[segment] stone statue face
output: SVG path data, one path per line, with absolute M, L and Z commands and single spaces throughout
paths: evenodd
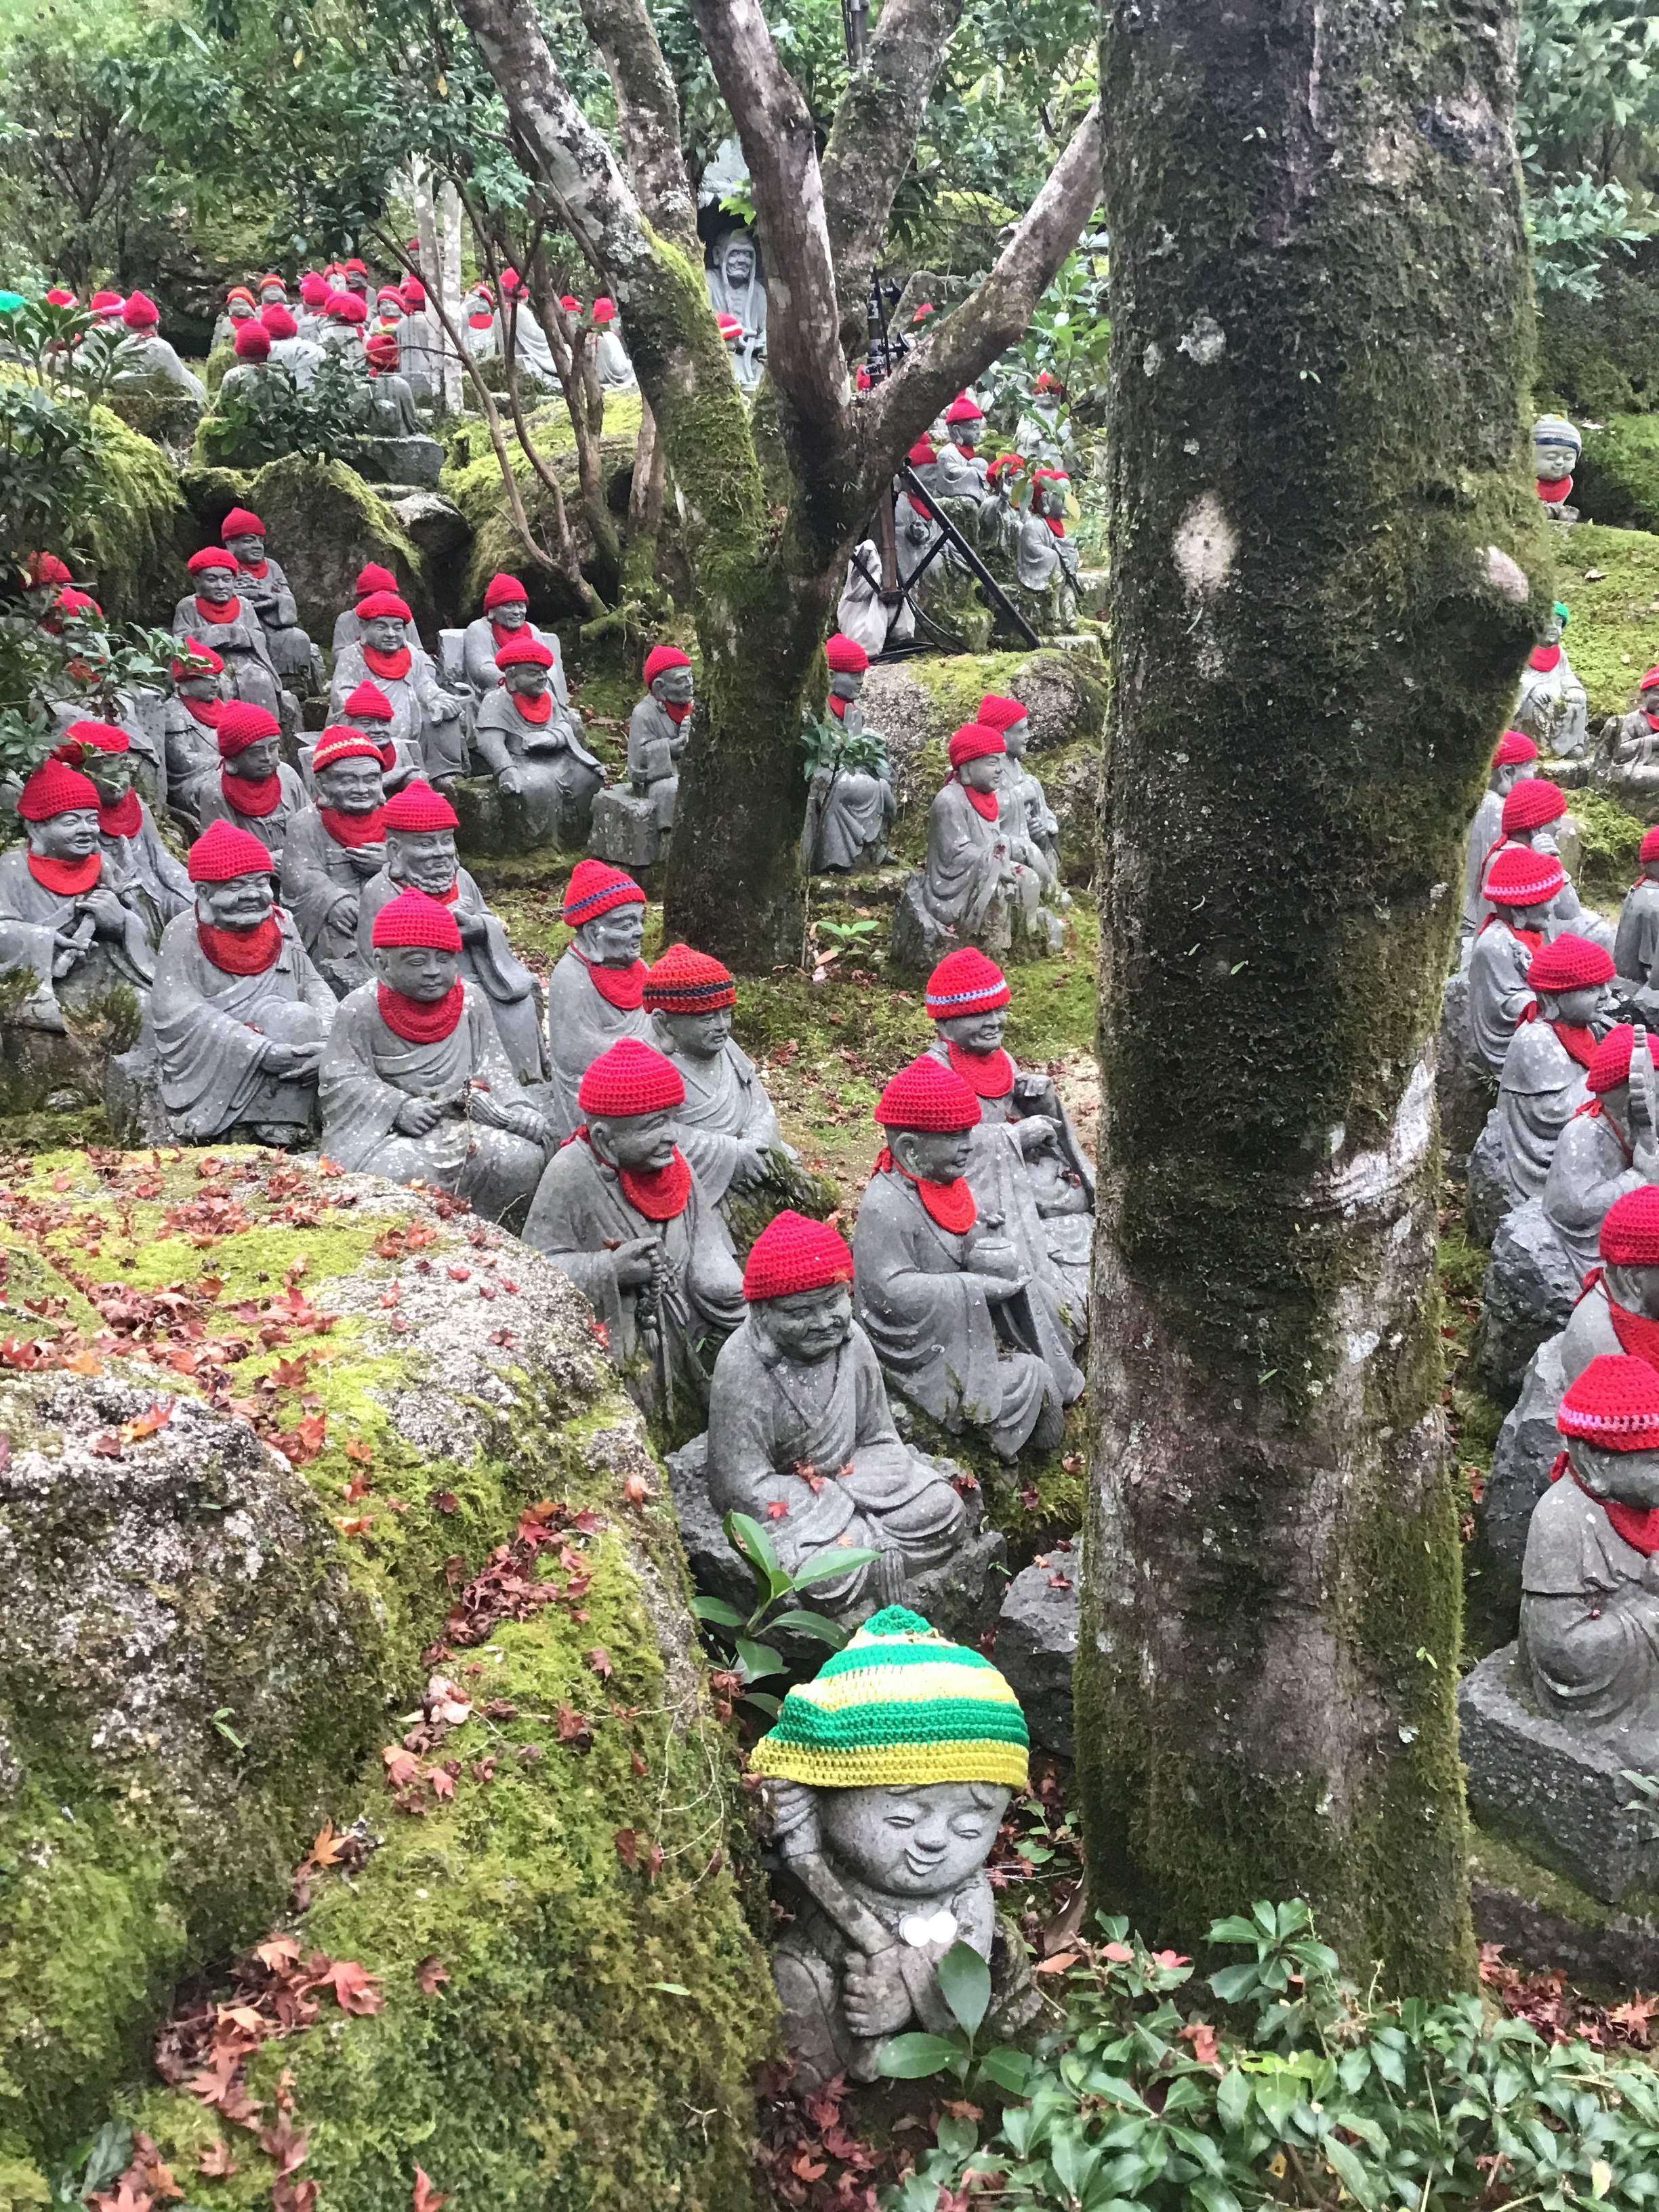
M 1555 824 L 1549 823 L 1526 830 L 1517 830 L 1510 835 L 1510 842 L 1523 843 L 1531 849 L 1540 853 L 1559 854 Z
M 672 1158 L 676 1137 L 675 1115 L 672 1109 L 626 1117 L 591 1117 L 587 1124 L 592 1144 L 601 1158 L 611 1165 L 633 1170 L 654 1170 L 667 1166 Z
M 379 976 L 393 990 L 420 1003 L 432 1004 L 446 996 L 459 978 L 459 954 L 434 946 L 383 946 L 373 948 L 373 962 Z
M 1028 716 L 1011 726 L 1003 732 L 1008 756 L 1018 759 L 1023 757 L 1028 747 L 1030 737 L 1030 726 Z
M 755 1303 L 750 1309 L 750 1323 L 787 1360 L 797 1364 L 816 1364 L 830 1358 L 850 1339 L 854 1305 L 849 1285 L 841 1284 Z
M 1539 419 L 1532 429 L 1534 475 L 1542 480 L 1551 483 L 1571 473 L 1578 460 L 1583 442 L 1575 427 L 1561 416 L 1546 416 Z
M 252 533 L 244 533 L 224 541 L 227 550 L 232 554 L 240 567 L 258 566 L 264 558 L 264 542 L 263 537 Z
M 239 324 L 251 319 L 255 311 L 246 301 L 237 300 L 229 303 L 228 311 L 231 320 Z
M 215 701 L 222 696 L 222 678 L 220 674 L 210 672 L 180 679 L 175 687 L 179 694 L 204 702 Z
M 997 790 L 1003 781 L 1005 754 L 986 754 L 966 762 L 957 772 L 959 779 L 966 787 L 983 793 Z
M 728 285 L 737 288 L 747 286 L 753 277 L 756 266 L 756 253 L 752 243 L 743 235 L 734 235 L 727 240 L 722 250 L 720 264 L 723 275 Z
M 361 272 L 350 272 L 346 276 L 345 287 L 347 290 L 366 297 L 368 287 L 367 276 Z
M 285 286 L 278 285 L 264 285 L 260 289 L 260 298 L 262 304 L 271 304 L 286 301 Z
M 1542 643 L 1552 645 L 1559 643 L 1563 636 L 1565 626 L 1559 616 L 1553 611 L 1543 631 Z
M 923 1181 L 951 1183 L 964 1173 L 970 1156 L 972 1131 L 938 1132 L 890 1130 L 886 1132 L 889 1146 L 899 1164 Z
M 42 822 L 26 823 L 28 849 L 37 856 L 54 860 L 84 860 L 99 848 L 100 835 L 97 811 L 91 809 L 77 809 L 55 815 Z
M 534 664 L 525 663 L 510 665 L 502 677 L 505 688 L 514 693 L 532 697 L 539 696 L 550 687 L 551 670 Z
M 692 1013 L 653 1011 L 652 1024 L 663 1041 L 660 1048 L 669 1056 L 708 1061 L 719 1059 L 731 1034 L 732 1008 L 723 1007 Z
M 1496 765 L 1491 774 L 1489 788 L 1501 798 L 1506 797 L 1522 776 L 1525 764 L 1517 762 Z
M 995 1009 L 942 1018 L 935 1024 L 939 1033 L 947 1042 L 957 1044 L 973 1053 L 988 1053 L 1000 1048 L 1007 1026 L 1008 1011 L 1005 1006 Z
M 1542 930 L 1547 925 L 1553 909 L 1553 901 L 1535 906 L 1509 909 L 1511 926 L 1517 930 Z
M 865 686 L 866 677 L 863 672 L 838 672 L 831 673 L 829 686 L 830 695 L 849 702 L 858 700 Z
M 280 738 L 276 736 L 266 736 L 256 739 L 236 756 L 223 763 L 224 769 L 232 775 L 248 781 L 260 781 L 276 772 L 280 758 Z
M 1611 1000 L 1610 986 L 1595 985 L 1555 994 L 1540 994 L 1540 1006 L 1553 1004 L 1555 1013 L 1545 1017 L 1576 1027 L 1594 1025 L 1607 1012 Z
M 270 915 L 275 901 L 272 878 L 264 871 L 238 876 L 219 883 L 200 883 L 195 886 L 198 917 L 210 927 L 234 929 L 254 928 Z
M 377 746 L 383 746 L 390 742 L 390 726 L 387 721 L 369 716 L 356 715 L 343 712 L 341 720 L 343 725 L 371 738 Z
M 871 1886 L 891 1896 L 916 1899 L 949 1896 L 972 1878 L 988 1857 L 1012 1793 L 1002 1784 L 947 1782 L 912 1786 L 895 1785 L 847 1790 L 821 1790 L 817 1794 L 822 1832 L 832 1856 Z
M 228 568 L 215 566 L 200 571 L 197 580 L 197 596 L 207 599 L 210 604 L 223 605 L 237 594 L 234 573 Z
M 512 600 L 501 604 L 494 609 L 489 618 L 495 627 L 514 631 L 522 627 L 528 617 L 527 601 Z
M 678 704 L 690 703 L 694 699 L 694 672 L 690 668 L 677 666 L 670 669 L 653 679 L 649 688 L 652 696 L 660 702 Z
M 395 652 L 406 641 L 404 623 L 398 617 L 392 616 L 378 616 L 362 622 L 361 633 L 363 641 L 372 648 L 385 653 Z
M 334 763 L 316 773 L 315 782 L 319 803 L 337 811 L 359 815 L 371 812 L 382 803 L 384 793 L 383 775 L 378 762 L 358 757 L 352 757 Z
M 1591 1495 L 1643 1510 L 1659 1505 L 1659 1449 L 1632 1452 L 1604 1450 L 1577 1438 L 1568 1439 L 1568 1452 L 1575 1472 Z
M 639 904 L 629 902 L 582 924 L 574 933 L 573 942 L 590 962 L 610 967 L 629 968 L 639 957 L 643 937 L 644 910 Z
M 1618 1267 L 1609 1264 L 1605 1267 L 1604 1279 L 1610 1297 L 1626 1310 L 1659 1317 L 1659 1267 Z
M 453 884 L 458 866 L 454 832 L 447 829 L 415 831 L 387 830 L 387 870 L 393 881 L 408 883 L 434 896 L 440 896 Z
M 135 777 L 136 763 L 131 750 L 124 753 L 99 752 L 82 763 L 82 771 L 93 781 L 104 806 L 117 805 L 131 787 Z
M 980 433 L 983 427 L 982 419 L 958 423 L 950 427 L 950 441 L 962 452 L 970 457 L 975 453 Z

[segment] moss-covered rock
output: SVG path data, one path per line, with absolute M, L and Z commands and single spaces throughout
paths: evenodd
M 1659 527 L 1659 416 L 1628 413 L 1613 417 L 1599 427 L 1586 427 L 1580 465 L 1575 471 L 1574 503 L 1587 521 L 1651 532 Z M 1576 550 L 1570 535 L 1562 550 L 1570 564 Z
M 208 356 L 203 373 L 203 380 L 210 397 L 217 394 L 227 372 L 236 365 L 237 358 L 233 343 L 226 339 L 213 348 Z
M 190 453 L 202 410 L 198 401 L 158 373 L 140 385 L 112 386 L 103 403 L 131 428 L 181 460 Z
M 166 623 L 186 580 L 176 543 L 176 523 L 181 509 L 179 475 L 161 447 L 106 405 L 94 406 L 91 419 L 111 498 L 94 515 L 88 532 L 100 603 L 110 621 Z
M 1584 523 L 1559 538 L 1554 594 L 1570 607 L 1571 617 L 1565 641 L 1569 658 L 1588 691 L 1592 727 L 1601 717 L 1626 710 L 1632 703 L 1636 683 L 1652 659 L 1659 632 L 1659 534 Z
M 773 2038 L 770 1984 L 723 1869 L 736 1777 L 703 1697 L 678 1548 L 641 1426 L 599 1352 L 583 1301 L 540 1255 L 375 1179 L 316 1175 L 266 1153 L 55 1155 L 12 1168 L 3 1192 L 9 1267 L 0 1528 L 9 1599 L 0 1635 L 0 2156 L 38 2172 L 112 2107 L 149 2130 L 204 2205 L 268 2204 L 275 2168 L 256 2142 L 149 2073 L 144 2051 L 182 1977 L 212 1991 L 234 1954 L 283 1924 L 304 1949 L 360 1963 L 385 1998 L 376 2013 L 327 2010 L 251 2062 L 250 2090 L 266 2107 L 283 2068 L 324 2204 L 404 2212 L 417 2159 L 461 2212 L 612 2212 L 647 2202 L 720 2212 L 747 2202 L 748 2078 Z M 406 1734 L 431 1665 L 453 1676 L 470 1711 L 392 1785 L 381 1749 Z M 325 1849 L 294 1897 L 289 1874 L 325 1825 L 359 1840 L 339 1873 Z M 234 2141 L 235 2178 L 197 2179 L 198 2152 L 222 2132 Z M 517 1592 L 495 1606 L 474 1577 L 493 1559 L 516 1568 Z
M 1602 266 L 1596 297 L 1589 302 L 1560 292 L 1541 294 L 1539 298 L 1537 389 L 1539 404 L 1595 419 L 1628 411 L 1650 410 L 1659 403 L 1659 254 L 1645 246 L 1630 258 L 1613 257 Z

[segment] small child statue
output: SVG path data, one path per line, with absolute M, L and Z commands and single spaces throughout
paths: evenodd
M 781 1866 L 808 1901 L 780 1940 L 773 1958 L 787 2042 L 798 2055 L 798 2081 L 814 2089 L 839 2074 L 862 2083 L 878 2079 L 883 2045 L 913 2027 L 943 2033 L 953 2026 L 934 1969 L 958 1940 L 993 1964 L 998 2027 L 1010 2033 L 1029 2014 L 1030 1985 L 999 1936 L 994 1893 L 984 1868 L 1008 1802 L 1028 1782 L 1028 1732 L 1017 1697 L 1001 1673 L 978 1652 L 948 1642 L 916 1613 L 892 1605 L 873 1614 L 811 1682 L 789 1690 L 776 1723 L 750 1753 L 753 1770 L 763 1778 Z

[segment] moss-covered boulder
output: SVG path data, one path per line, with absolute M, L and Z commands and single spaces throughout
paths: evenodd
M 179 474 L 161 447 L 106 405 L 94 406 L 91 418 L 109 497 L 93 516 L 88 532 L 100 604 L 110 621 L 166 624 L 186 580 L 177 542 L 177 525 L 182 508 Z
M 171 380 L 156 373 L 138 384 L 113 386 L 106 394 L 104 404 L 131 428 L 159 446 L 180 462 L 188 458 L 202 413 L 201 403 Z
M 474 534 L 462 588 L 462 613 L 468 619 L 480 610 L 484 586 L 500 570 L 520 575 L 529 589 L 531 618 L 547 624 L 586 611 L 565 580 L 532 562 L 512 521 L 501 470 L 485 427 L 480 422 L 452 436 L 440 488 L 455 502 Z M 574 530 L 580 564 L 603 593 L 615 591 L 615 564 L 604 558 L 580 510 L 574 433 L 562 407 L 545 409 L 531 418 L 531 434 L 538 453 L 557 477 Z M 608 509 L 621 525 L 625 512 L 640 423 L 639 395 L 627 392 L 607 398 L 605 428 L 600 448 L 600 471 Z M 514 447 L 514 473 L 530 526 L 545 544 L 554 524 L 553 502 L 525 455 Z
M 1659 416 L 1637 414 L 1613 416 L 1601 426 L 1585 428 L 1583 451 L 1575 477 L 1573 502 L 1588 521 L 1650 532 L 1659 528 Z M 1565 550 L 1570 558 L 1573 550 L 1570 538 Z
M 1629 411 L 1650 410 L 1659 404 L 1659 251 L 1644 245 L 1630 257 L 1612 257 L 1601 270 L 1596 297 L 1589 302 L 1562 292 L 1545 292 L 1539 298 L 1537 392 L 1540 404 L 1596 419 Z
M 542 1256 L 418 1194 L 252 1152 L 96 1153 L 11 1162 L 0 1189 L 9 1335 L 0 1345 L 0 1547 L 8 1588 L 0 1655 L 0 2172 L 40 2175 L 91 2124 L 112 2112 L 149 2131 L 203 2207 L 270 2203 L 274 2114 L 289 2108 L 324 2206 L 405 2212 L 417 2160 L 460 2212 L 617 2212 L 644 2203 L 734 2212 L 748 2201 L 749 2077 L 774 2038 L 770 1984 L 725 1864 L 741 1826 L 730 1751 L 707 1705 L 677 1540 L 638 1416 L 616 1388 L 583 1301 Z M 276 1934 L 313 1979 L 289 2011 L 261 2016 L 249 1948 Z M 188 2085 L 210 2072 L 216 1999 L 242 2003 L 238 2061 L 216 2096 Z

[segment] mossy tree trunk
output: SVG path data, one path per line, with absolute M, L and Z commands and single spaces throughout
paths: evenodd
M 1523 467 L 1521 405 L 1531 310 L 1514 143 L 1514 0 L 1378 9 L 1372 0 L 1104 0 L 1102 85 L 1111 267 L 1110 521 L 1115 685 L 1108 726 L 1101 1160 L 1092 1474 L 1078 1729 L 1094 1890 L 1164 1940 L 1194 1946 L 1214 1913 L 1299 1892 L 1352 1967 L 1425 1992 L 1467 1983 L 1473 1972 L 1453 1690 L 1460 1636 L 1459 1544 L 1444 1429 L 1434 1254 L 1439 1172 L 1432 1043 L 1456 918 L 1461 839 L 1549 587 L 1542 527 Z

